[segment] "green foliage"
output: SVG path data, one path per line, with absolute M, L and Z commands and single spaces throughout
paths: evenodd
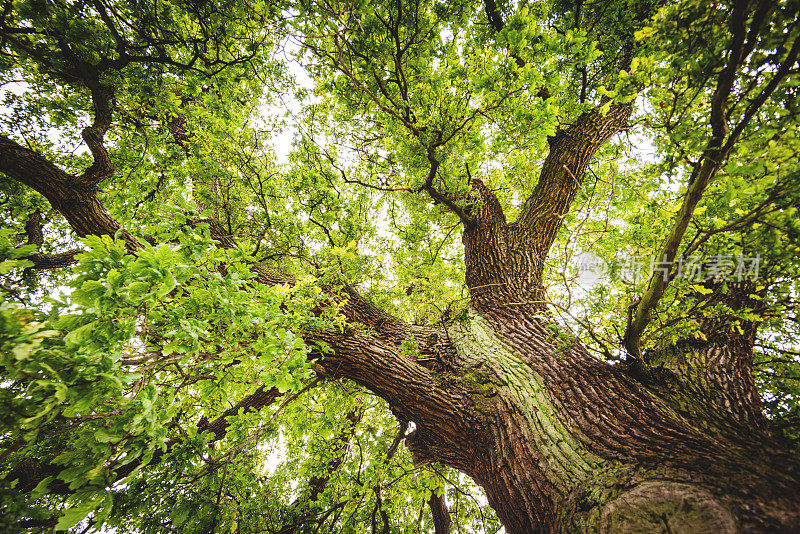
M 308 282 L 291 287 L 253 285 L 252 274 L 238 251 L 214 247 L 205 224 L 196 229 L 186 227 L 161 246 L 141 248 L 136 256 L 126 253 L 124 245 L 107 236 L 85 238 L 89 252 L 82 254 L 73 279 L 66 288 L 70 296 L 63 301 L 50 299 L 48 313 L 35 312 L 4 302 L 2 306 L 3 403 L 8 409 L 2 423 L 5 444 L 18 443 L 14 456 L 21 458 L 50 446 L 57 447 L 47 460 L 64 467 L 57 477 L 72 489 L 86 488 L 86 494 L 75 494 L 76 507 L 62 521 L 78 521 L 111 497 L 90 498 L 89 487 L 104 495 L 102 488 L 115 479 L 115 471 L 136 460 L 145 466 L 156 450 L 165 451 L 177 427 L 213 415 L 232 398 L 247 392 L 254 381 L 284 392 L 298 390 L 312 375 L 306 344 L 299 335 L 307 328 L 321 328 L 328 320 L 310 311 L 321 303 L 319 289 Z M 67 436 L 47 430 L 65 424 L 76 426 Z M 124 482 L 135 480 L 138 468 Z
M 109 214 L 144 244 L 134 253 L 116 236 L 78 238 L 46 198 L 0 172 L 0 530 L 14 532 L 22 519 L 49 529 L 113 528 L 117 532 L 275 531 L 297 520 L 309 532 L 362 532 L 385 510 L 393 532 L 431 532 L 428 496 L 445 491 L 456 532 L 496 532 L 500 525 L 473 482 L 443 466 L 414 467 L 404 446 L 387 455 L 398 426 L 385 403 L 352 384 L 331 380 L 306 391 L 316 376 L 311 358 L 324 357 L 327 347 L 306 346 L 303 333 L 345 328 L 336 288 L 346 281 L 383 308 L 417 325 L 440 325 L 467 304 L 460 222 L 448 207 L 425 196 L 426 183 L 463 208 L 477 176 L 495 192 L 510 222 L 535 186 L 552 136 L 589 110 L 608 111 L 613 103 L 634 102 L 631 129 L 597 153 L 546 263 L 545 280 L 554 313 L 564 317 L 549 339 L 565 359 L 576 341 L 568 327 L 603 358 L 619 360 L 629 308 L 643 292 L 647 277 L 627 278 L 620 270 L 620 254 L 647 257 L 659 249 L 709 135 L 708 110 L 728 42 L 728 3 L 699 1 L 497 2 L 504 21 L 502 30 L 488 25 L 483 2 L 390 2 L 86 1 L 13 0 L 0 16 L 0 129 L 76 176 L 92 164 L 80 132 L 96 118 L 91 88 L 101 86 L 112 92 L 113 121 L 103 140 L 116 169 L 98 193 Z M 729 287 L 676 277 L 661 301 L 645 350 L 704 340 L 703 320 L 721 320 L 738 329 L 758 322 L 754 371 L 770 419 L 789 439 L 800 440 L 800 325 L 797 320 L 800 255 L 797 71 L 791 73 L 751 121 L 696 211 L 683 247 L 707 261 L 716 255 L 759 257 L 762 267 L 745 306 L 733 307 L 714 297 Z M 797 4 L 783 0 L 769 11 L 762 36 L 738 74 L 727 113 L 734 124 L 764 87 L 797 30 Z M 589 250 L 612 268 L 600 284 L 584 285 L 576 276 L 576 256 Z M 31 254 L 60 252 L 81 249 L 77 265 L 50 272 L 32 271 Z M 227 411 L 260 387 L 277 389 L 283 396 L 259 410 Z M 296 283 L 268 286 L 255 281 L 256 266 L 291 274 Z M 404 356 L 417 358 L 421 341 L 409 336 L 399 347 Z M 228 427 L 220 438 L 206 426 L 226 412 Z M 25 228 L 40 213 L 42 244 Z M 311 80 L 304 83 L 289 75 L 301 63 Z M 287 158 L 277 142 L 295 135 Z M 431 176 L 431 158 L 441 163 Z

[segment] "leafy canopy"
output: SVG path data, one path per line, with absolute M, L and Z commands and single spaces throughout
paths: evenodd
M 423 325 L 440 324 L 467 304 L 458 214 L 470 192 L 471 177 L 480 177 L 496 194 L 511 221 L 534 186 L 553 135 L 587 111 L 633 101 L 632 127 L 599 151 L 550 254 L 545 275 L 553 311 L 602 358 L 619 360 L 630 307 L 646 288 L 647 276 L 627 276 L 619 270 L 621 257 L 657 254 L 708 141 L 715 75 L 724 67 L 729 6 L 721 2 L 465 2 L 315 2 L 6 0 L 0 16 L 0 80 L 3 102 L 2 133 L 78 176 L 95 161 L 81 134 L 91 123 L 101 130 L 114 169 L 99 195 L 110 216 L 143 243 L 133 251 L 122 234 L 79 238 L 44 196 L 0 173 L 0 321 L 1 529 L 108 526 L 119 532 L 279 531 L 288 526 L 354 533 L 385 522 L 401 533 L 433 528 L 427 500 L 445 492 L 457 532 L 497 531 L 500 525 L 476 487 L 462 475 L 441 466 L 414 467 L 386 404 L 351 382 L 321 381 L 313 362 L 326 355 L 327 346 L 306 344 L 303 335 L 326 328 L 352 329 L 338 312 L 344 282 L 404 320 Z M 789 439 L 799 438 L 797 285 L 800 248 L 797 66 L 745 126 L 727 162 L 703 196 L 681 247 L 686 256 L 759 258 L 750 306 L 735 310 L 708 297 L 705 285 L 679 276 L 668 286 L 643 345 L 646 351 L 694 336 L 703 317 L 760 323 L 754 367 L 768 416 Z M 735 124 L 763 90 L 798 33 L 797 4 L 774 1 L 763 37 L 736 78 L 727 114 Z M 588 250 L 610 267 L 601 284 L 585 284 L 576 259 Z M 35 256 L 59 253 L 79 248 L 74 266 L 51 271 L 37 269 Z M 291 276 L 295 283 L 259 284 L 258 278 L 275 269 Z M 276 155 L 276 139 L 294 136 L 291 153 Z M 254 390 L 266 396 L 259 410 L 250 409 Z M 21 480 L 34 480 L 35 491 L 20 494 Z M 402 347 L 410 355 L 417 349 L 412 337 Z M 42 475 L 25 479 L 25 469 Z

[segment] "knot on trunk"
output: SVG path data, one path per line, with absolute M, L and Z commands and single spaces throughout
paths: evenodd
M 674 534 L 732 534 L 738 531 L 735 521 L 729 511 L 725 509 L 713 495 L 703 489 L 687 484 L 662 481 L 645 482 L 622 494 L 604 506 L 601 515 L 602 532 L 621 534 L 631 534 L 659 532 L 668 532 Z
M 436 460 L 436 456 L 433 450 L 433 443 L 426 439 L 418 427 L 406 434 L 405 440 L 406 446 L 411 454 L 414 466 L 417 467 L 430 463 Z

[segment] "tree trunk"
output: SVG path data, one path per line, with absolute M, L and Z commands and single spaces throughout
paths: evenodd
M 335 332 L 322 337 L 336 351 L 321 362 L 330 373 L 354 379 L 387 400 L 399 419 L 416 423 L 416 430 L 405 440 L 417 464 L 436 460 L 464 471 L 481 485 L 509 533 L 554 532 L 792 532 L 800 525 L 800 459 L 768 435 L 750 370 L 755 325 L 746 325 L 739 331 L 723 321 L 700 323 L 709 341 L 680 342 L 662 353 L 660 370 L 637 376 L 632 368 L 596 360 L 577 339 L 557 324 L 547 312 L 540 275 L 544 250 L 538 234 L 520 223 L 508 224 L 491 192 L 478 181 L 474 189 L 483 197 L 480 210 L 464 229 L 466 279 L 472 296 L 470 310 L 440 333 L 403 325 L 351 294 L 349 318 L 371 327 L 378 339 L 352 331 L 343 338 Z M 398 344 L 407 334 L 416 337 L 422 356 L 415 361 L 399 353 Z
M 631 378 L 629 369 L 599 361 L 550 318 L 541 304 L 524 302 L 504 288 L 520 286 L 495 282 L 494 300 L 483 290 L 470 309 L 442 332 L 401 325 L 353 294 L 347 309 L 378 334 L 377 338 L 352 329 L 343 336 L 336 330 L 318 336 L 335 350 L 321 361 L 329 374 L 351 378 L 387 400 L 400 421 L 414 421 L 416 428 L 405 441 L 418 465 L 435 460 L 464 471 L 486 490 L 489 501 L 510 533 L 587 531 L 612 532 L 792 532 L 800 522 L 800 463 L 797 456 L 768 437 L 760 413 L 753 410 L 758 398 L 749 375 L 735 381 L 737 394 L 732 396 L 710 378 L 721 373 L 706 373 L 707 390 L 691 387 L 679 375 L 668 388 L 659 377 L 642 380 Z M 724 346 L 709 341 L 686 348 L 686 358 L 695 358 L 693 376 L 699 376 L 705 362 L 742 368 L 730 338 L 723 338 Z M 417 339 L 421 353 L 417 361 L 399 353 L 399 341 L 409 334 Z M 480 257 L 491 259 L 496 254 L 485 251 Z
M 483 420 L 481 430 L 464 457 L 473 459 L 470 465 L 461 466 L 486 490 L 489 500 L 510 533 L 578 531 L 628 532 L 687 532 L 790 531 L 800 524 L 800 471 L 797 457 L 783 454 L 758 431 L 750 439 L 733 440 L 707 427 L 702 420 L 689 420 L 619 369 L 594 360 L 585 349 L 530 308 L 499 307 L 481 312 L 470 311 L 464 321 L 449 331 L 463 366 L 457 382 L 464 395 L 470 397 Z M 423 426 L 419 433 L 436 442 Z

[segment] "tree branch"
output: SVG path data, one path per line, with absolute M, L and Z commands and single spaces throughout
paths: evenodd
M 446 503 L 444 491 L 439 496 L 433 491 L 427 502 L 432 514 L 434 526 L 434 534 L 450 534 L 451 520 L 449 509 Z
M 37 253 L 24 258 L 34 263 L 32 269 L 41 270 L 47 270 L 67 267 L 77 263 L 76 256 L 85 251 L 78 249 L 74 249 L 64 252 L 52 254 Z
M 520 226 L 527 228 L 535 240 L 538 254 L 543 258 L 551 246 L 575 196 L 581 184 L 589 163 L 599 149 L 616 133 L 627 126 L 627 122 L 632 112 L 632 104 L 612 104 L 607 114 L 603 114 L 596 110 L 582 114 L 571 126 L 558 132 L 550 140 L 550 150 L 542 168 L 536 187 L 523 206 L 518 222 Z
M 4 135 L 0 134 L 0 171 L 10 178 L 30 187 L 46 197 L 52 206 L 64 216 L 80 238 L 89 235 L 115 235 L 118 231 L 130 250 L 134 250 L 140 246 L 138 240 L 125 230 L 113 219 L 97 197 L 97 189 L 94 184 L 87 184 L 82 179 L 67 173 L 36 152 L 20 145 Z
M 87 85 L 90 91 L 93 104 L 94 118 L 92 125 L 83 129 L 82 136 L 88 147 L 93 157 L 93 163 L 77 180 L 88 185 L 95 185 L 113 176 L 115 166 L 103 143 L 104 136 L 111 124 L 112 120 L 111 101 L 113 97 L 113 88 L 102 84 L 95 80 L 88 80 Z
M 746 26 L 747 16 L 746 10 L 747 2 L 740 0 L 735 4 L 730 24 L 732 34 L 729 46 L 728 62 L 718 79 L 711 105 L 710 118 L 712 133 L 698 165 L 693 170 L 681 207 L 676 215 L 675 222 L 660 251 L 659 260 L 671 268 L 695 209 L 707 186 L 724 164 L 745 127 L 787 74 L 800 53 L 800 37 L 796 38 L 791 49 L 771 80 L 745 110 L 741 119 L 727 138 L 728 130 L 726 109 L 728 99 L 734 86 L 735 74 L 745 58 L 746 40 L 753 42 L 756 38 L 748 34 Z M 660 271 L 652 274 L 647 289 L 638 303 L 629 321 L 623 341 L 627 351 L 640 371 L 646 363 L 642 359 L 640 340 L 652 317 L 653 313 L 669 283 L 669 276 Z M 751 35 L 762 24 L 761 15 L 759 10 L 751 23 Z
M 484 3 L 485 12 L 490 26 L 496 31 L 502 31 L 505 25 L 501 14 L 495 0 L 485 0 Z

